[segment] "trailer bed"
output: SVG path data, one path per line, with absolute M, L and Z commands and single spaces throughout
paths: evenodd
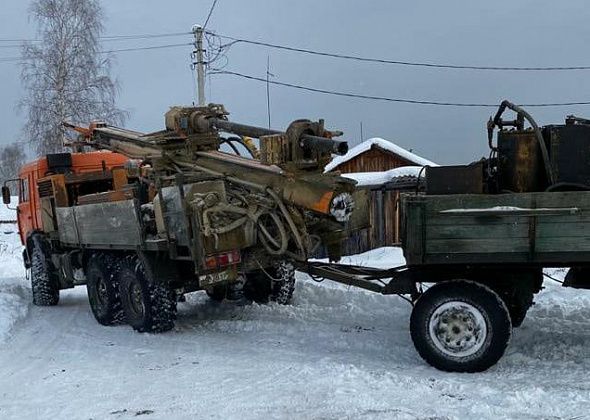
M 402 241 L 408 265 L 475 264 L 530 264 L 542 266 L 566 266 L 590 262 L 590 191 L 576 191 L 485 195 L 481 194 L 405 196 L 402 201 Z

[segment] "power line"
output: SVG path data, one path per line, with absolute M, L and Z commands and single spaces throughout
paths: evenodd
M 590 70 L 590 66 L 558 66 L 540 67 L 528 66 L 524 67 L 512 66 L 488 66 L 466 65 L 445 64 L 425 62 L 417 62 L 364 57 L 360 56 L 341 54 L 294 47 L 240 38 L 217 34 L 210 32 L 209 33 L 231 41 L 227 46 L 241 43 L 307 54 L 319 56 L 364 62 L 408 66 L 446 69 L 465 70 L 504 71 L 561 71 Z
M 149 39 L 160 38 L 177 37 L 182 36 L 191 35 L 191 32 L 177 32 L 173 33 L 142 34 L 116 35 L 112 35 L 99 37 L 100 40 L 108 42 L 115 41 L 123 41 L 132 40 Z M 15 38 L 13 39 L 1 38 L 0 42 L 40 42 L 43 40 L 37 39 Z M 0 48 L 5 47 L 12 47 L 14 46 L 0 46 Z M 20 47 L 20 45 L 13 45 L 16 47 Z
M 20 42 L 33 41 L 29 39 L 20 38 L 10 39 L 4 38 L 0 38 L 0 42 Z M 34 40 L 37 41 L 39 40 Z
M 101 40 L 106 41 L 121 41 L 143 39 L 164 38 L 191 35 L 191 32 L 178 32 L 176 33 L 171 33 L 149 34 L 125 35 L 117 35 L 100 37 Z
M 154 50 L 181 47 L 191 46 L 193 43 L 180 43 L 178 44 L 169 44 L 152 46 L 138 47 L 125 48 L 119 49 L 115 49 L 99 51 L 99 53 L 104 54 L 135 51 Z M 28 61 L 21 57 L 0 57 L 0 63 L 9 62 L 15 62 Z
M 131 51 L 154 50 L 181 47 L 192 46 L 192 43 L 179 43 L 177 44 L 170 44 L 153 46 L 139 47 L 124 48 L 120 49 L 116 49 L 101 51 L 99 52 L 104 54 L 107 53 L 129 52 Z
M 324 89 L 316 88 L 273 80 L 267 80 L 263 78 L 231 71 L 217 71 L 209 74 L 230 75 L 250 80 L 282 86 L 317 93 L 343 97 L 371 100 L 401 103 L 427 105 L 457 107 L 474 107 L 497 108 L 499 104 L 483 103 L 465 103 L 441 101 L 423 100 L 385 97 L 381 96 L 366 95 L 335 91 Z M 532 107 L 556 107 L 580 105 L 590 105 L 590 101 L 572 101 L 574 102 L 551 103 L 521 104 L 521 106 Z
M 205 30 L 215 8 L 217 4 L 218 0 L 214 0 L 210 9 L 207 17 L 203 26 L 203 30 Z

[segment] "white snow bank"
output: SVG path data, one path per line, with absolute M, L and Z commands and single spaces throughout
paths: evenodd
M 357 186 L 384 185 L 396 178 L 405 177 L 418 177 L 423 167 L 419 166 L 407 166 L 392 169 L 387 171 L 379 172 L 363 172 L 343 174 L 340 176 L 357 181 Z M 425 175 L 423 170 L 421 176 Z
M 2 282 L 6 279 L 0 279 L 0 344 L 8 338 L 10 330 L 17 321 L 26 315 L 28 308 L 28 300 L 26 290 L 20 285 L 16 285 L 8 286 Z
M 28 308 L 28 292 L 25 279 L 25 272 L 22 261 L 22 247 L 18 233 L 18 228 L 16 223 L 2 223 L 0 226 L 0 343 L 4 341 L 8 338 L 10 330 L 17 321 L 26 315 Z M 0 204 L 0 221 L 14 221 L 16 218 L 16 211 L 7 208 L 4 204 Z M 14 196 L 12 202 L 17 202 Z
M 437 164 L 419 156 L 389 141 L 382 138 L 371 138 L 352 148 L 345 155 L 336 157 L 329 163 L 325 166 L 325 172 L 331 171 L 338 166 L 369 150 L 374 146 L 377 146 L 393 153 L 403 158 L 416 165 L 423 166 L 438 166 Z

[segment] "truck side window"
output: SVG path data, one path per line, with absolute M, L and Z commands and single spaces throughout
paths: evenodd
M 27 178 L 21 179 L 19 194 L 20 203 L 27 202 L 29 201 L 29 183 L 28 176 Z

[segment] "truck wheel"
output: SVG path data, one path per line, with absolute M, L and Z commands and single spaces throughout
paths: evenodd
M 247 280 L 244 286 L 244 293 L 245 297 L 258 303 L 276 302 L 280 304 L 289 304 L 293 296 L 295 285 L 295 269 L 292 263 L 287 261 L 280 261 L 275 269 L 265 269 L 266 273 L 262 270 L 251 273 L 247 275 Z
M 39 306 L 54 306 L 58 304 L 59 300 L 59 293 L 58 276 L 45 250 L 44 244 L 44 240 L 37 235 L 32 237 L 32 244 L 30 248 L 31 253 L 30 257 L 31 269 L 31 285 L 33 300 L 33 304 Z
M 176 314 L 176 300 L 174 294 L 167 285 L 159 283 L 154 278 L 150 268 L 143 258 L 133 255 L 122 259 L 118 275 L 119 287 L 122 305 L 126 320 L 136 331 L 157 333 L 167 331 L 173 328 Z
M 96 253 L 90 259 L 87 265 L 86 273 L 88 297 L 91 308 L 96 320 L 103 325 L 111 325 L 121 323 L 124 319 L 116 273 L 117 270 L 115 258 L 111 255 L 100 253 Z
M 411 337 L 417 351 L 426 362 L 440 370 L 455 372 L 478 372 L 486 370 L 497 362 L 503 355 L 511 336 L 511 320 L 505 304 L 497 294 L 486 286 L 468 281 L 459 280 L 437 284 L 430 288 L 418 299 L 411 314 L 410 327 Z
M 220 285 L 214 286 L 208 289 L 206 289 L 206 293 L 210 299 L 217 302 L 221 302 L 226 298 L 227 292 L 227 285 L 223 284 L 224 285 Z

